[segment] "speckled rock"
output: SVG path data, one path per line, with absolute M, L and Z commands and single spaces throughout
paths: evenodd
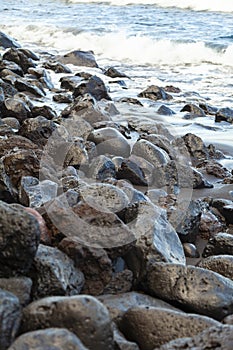
M 39 147 L 26 138 L 21 136 L 15 135 L 13 135 L 6 139 L 0 139 L 0 157 L 6 155 L 12 151 L 12 149 L 25 150 L 32 150 L 36 151 L 38 148 Z
M 60 297 L 50 297 L 39 300 L 30 304 L 23 310 L 23 314 L 21 332 L 23 333 L 34 330 L 52 327 L 66 328 L 80 338 L 83 344 L 90 350 L 114 350 L 113 335 L 109 314 L 105 306 L 95 298 L 87 295 L 80 295 L 82 296 Z
M 21 315 L 21 309 L 20 304 L 18 299 L 15 295 L 4 290 L 0 289 L 0 301 L 1 299 L 0 306 L 0 350 L 6 350 L 10 345 L 13 341 L 18 331 L 20 325 Z
M 74 350 L 88 350 L 82 343 L 77 336 L 73 333 L 64 328 L 46 328 L 48 329 L 29 332 L 24 334 L 17 338 L 14 342 L 9 348 L 8 350 L 28 350 L 26 349 L 35 350 L 48 349 L 61 350 L 65 349 Z
M 194 244 L 190 243 L 184 243 L 183 246 L 184 252 L 186 257 L 193 258 L 198 258 L 200 257 L 200 253 L 198 252 L 197 248 Z
M 191 266 L 186 266 L 177 264 L 155 263 L 151 267 L 147 274 L 147 280 L 148 288 L 151 294 L 164 300 L 176 303 L 187 310 L 208 316 L 221 321 L 226 316 L 232 313 L 233 309 L 233 301 L 232 297 L 233 293 L 233 282 L 229 279 L 224 277 L 217 273 L 202 268 Z
M 148 98 L 152 100 L 160 100 L 160 99 L 164 100 L 168 100 L 172 99 L 172 96 L 167 93 L 166 92 L 163 88 L 153 85 L 150 86 L 139 94 L 138 97 Z
M 182 137 L 189 152 L 192 158 L 193 157 L 194 158 L 194 162 L 198 160 L 208 159 L 208 150 L 201 138 L 196 135 L 192 134 L 193 133 L 189 133 Z
M 210 238 L 204 250 L 203 255 L 204 258 L 215 255 L 225 254 L 228 255 L 233 255 L 233 235 L 223 232 L 219 232 L 219 233 L 215 235 L 216 236 Z
M 23 207 L 19 206 L 10 205 L 0 201 L 0 223 L 1 229 L 0 233 L 1 237 L 0 268 L 0 277 L 8 277 L 20 274 L 25 274 L 31 266 L 39 244 L 40 236 L 40 231 L 38 221 L 31 215 L 24 210 Z
M 74 89 L 73 96 L 75 98 L 79 96 L 83 96 L 88 93 L 98 101 L 102 99 L 111 100 L 111 98 L 108 93 L 106 87 L 104 83 L 100 78 L 96 76 L 92 76 L 88 81 L 89 82 L 84 82 L 82 83 Z
M 31 293 L 32 281 L 30 278 L 26 277 L 12 277 L 10 278 L 0 278 L 0 289 L 2 289 L 15 295 L 19 300 L 20 305 L 22 306 L 26 306 L 30 302 L 31 298 Z
M 30 273 L 33 281 L 33 285 L 32 292 L 33 299 L 37 299 L 49 296 L 57 295 L 75 295 L 79 294 L 83 286 L 84 282 L 83 274 L 78 269 L 74 267 L 73 261 L 65 254 L 56 248 L 51 247 L 40 244 L 37 251 Z
M 219 220 L 215 214 L 211 211 L 209 210 L 205 210 L 201 215 L 199 227 L 199 235 L 203 238 L 208 240 L 210 237 L 218 233 L 223 231 L 223 225 Z
M 177 338 L 193 336 L 210 327 L 220 325 L 220 323 L 210 318 L 194 314 L 188 314 L 171 310 L 154 307 L 134 307 L 125 312 L 120 323 L 120 328 L 123 333 L 128 339 L 137 343 L 142 350 L 151 350 L 167 342 Z
M 233 255 L 219 255 L 215 256 L 211 256 L 199 262 L 198 266 L 218 273 L 232 280 L 233 280 Z
M 115 178 L 116 176 L 116 171 L 115 166 L 111 159 L 103 155 L 102 155 L 95 157 L 91 163 L 90 163 L 88 171 L 88 176 L 98 181 L 102 181 L 108 178 Z
M 227 350 L 231 350 L 233 345 L 233 326 L 224 325 L 226 326 L 218 325 L 220 326 L 211 327 L 205 330 L 194 337 L 190 338 L 183 338 L 172 341 L 158 348 L 153 349 L 155 350 L 184 350 L 182 349 L 191 350 L 216 349 Z

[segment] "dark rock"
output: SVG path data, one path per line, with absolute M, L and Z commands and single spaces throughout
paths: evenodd
M 84 51 L 76 50 L 66 54 L 63 56 L 58 56 L 57 59 L 60 62 L 64 64 L 72 64 L 76 66 L 82 66 L 98 68 L 94 55 L 92 51 Z
M 18 131 L 20 127 L 20 123 L 19 122 L 16 118 L 12 117 L 5 117 L 7 118 L 3 118 L 2 120 L 5 124 L 9 126 L 13 129 Z
M 46 144 L 48 140 L 56 128 L 56 124 L 52 121 L 49 120 L 42 116 L 40 116 L 33 118 L 29 118 L 25 120 L 24 121 L 19 131 L 19 134 L 24 137 L 30 140 L 34 143 L 38 145 L 39 148 L 43 148 Z
M 91 163 L 90 163 L 88 172 L 88 176 L 98 181 L 102 181 L 108 178 L 115 178 L 116 176 L 116 171 L 115 166 L 111 159 L 103 155 L 102 155 L 95 157 Z
M 32 115 L 32 117 L 42 116 L 49 120 L 55 119 L 57 116 L 56 112 L 49 106 L 45 105 L 43 106 L 34 106 L 31 111 Z
M 131 270 L 126 269 L 124 270 L 119 272 L 115 272 L 112 277 L 111 281 L 105 286 L 103 293 L 106 294 L 116 294 L 129 292 L 132 288 L 133 284 L 133 274 Z
M 109 67 L 104 73 L 105 75 L 110 77 L 113 78 L 119 78 L 117 77 L 124 78 L 128 78 L 126 74 L 125 76 L 125 74 L 120 72 L 116 69 L 113 67 Z
M 20 181 L 23 176 L 31 176 L 38 177 L 40 168 L 40 163 L 38 158 L 34 152 L 29 150 L 19 150 L 15 152 L 5 155 L 2 159 L 5 169 L 6 173 L 9 177 L 13 185 L 17 187 L 18 186 Z
M 114 350 L 113 340 L 113 336 L 109 314 L 105 306 L 95 298 L 87 295 L 80 295 L 82 296 L 60 297 L 50 297 L 39 300 L 30 304 L 24 309 L 23 314 L 21 332 L 24 333 L 29 331 L 51 327 L 58 327 L 65 328 L 77 335 L 86 347 L 91 350 Z
M 81 342 L 77 336 L 73 333 L 64 328 L 48 328 L 44 330 L 33 331 L 35 332 L 29 332 L 18 337 L 14 342 L 9 348 L 8 350 L 24 350 L 28 349 L 32 350 L 51 349 L 61 350 L 65 349 L 74 350 L 88 350 Z
M 233 123 L 233 109 L 227 108 L 222 108 L 218 110 L 215 116 L 215 122 L 219 122 L 224 121 L 229 123 Z
M 130 153 L 130 146 L 128 142 L 124 136 L 116 129 L 110 127 L 106 127 L 106 128 L 97 129 L 90 133 L 89 137 L 88 135 L 88 140 L 94 142 L 97 146 L 97 151 L 99 155 L 102 154 L 108 154 L 126 157 L 128 157 Z
M 127 338 L 128 339 L 137 343 L 141 349 L 148 350 L 153 350 L 154 348 L 177 338 L 193 336 L 210 327 L 220 325 L 220 323 L 208 317 L 169 310 L 164 308 L 150 307 L 139 307 L 135 306 L 127 311 L 123 316 L 122 320 L 120 323 L 120 329 Z
M 233 327 L 233 314 L 226 316 L 222 321 L 223 325 L 224 324 L 232 325 Z
M 37 55 L 32 51 L 28 49 L 23 48 L 19 48 L 19 52 L 23 53 L 25 56 L 33 60 L 38 61 L 40 60 L 39 56 Z
M 47 69 L 53 70 L 56 73 L 72 73 L 72 70 L 67 66 L 59 62 L 52 62 L 46 61 L 48 62 L 43 63 L 43 67 Z
M 180 93 L 181 91 L 181 89 L 177 87 L 171 86 L 173 85 L 167 85 L 169 86 L 165 86 L 164 89 L 166 92 L 175 93 Z
M 75 98 L 81 96 L 83 96 L 88 93 L 89 94 L 94 97 L 98 102 L 102 99 L 111 100 L 111 98 L 108 93 L 106 87 L 104 83 L 100 78 L 96 76 L 92 76 L 88 81 L 89 82 L 84 82 L 82 83 L 74 89 L 73 96 Z
M 21 92 L 29 93 L 37 97 L 44 97 L 46 94 L 41 84 L 37 84 L 35 80 L 27 80 L 24 78 L 19 78 L 15 81 L 14 85 L 17 90 Z
M 0 301 L 1 299 L 0 308 L 0 350 L 7 350 L 8 348 L 14 340 L 18 331 L 20 325 L 21 315 L 21 309 L 18 298 L 13 294 L 6 291 L 0 289 Z
M 219 108 L 203 103 L 199 103 L 199 107 L 203 110 L 205 114 L 210 115 L 215 115 L 218 109 Z
M 92 74 L 91 74 L 87 72 L 78 72 L 74 75 L 77 76 L 85 80 L 87 80 L 92 77 Z
M 16 48 L 11 48 L 3 54 L 3 59 L 15 62 L 17 64 L 21 67 L 24 73 L 27 73 L 29 67 L 36 67 L 35 63 L 33 62 L 32 58 L 28 57 L 25 53 Z
M 65 254 L 56 248 L 50 247 L 40 244 L 37 251 L 30 273 L 32 277 L 33 282 L 33 286 L 32 293 L 33 299 L 37 299 L 49 296 L 57 295 L 67 295 L 67 296 L 79 294 L 83 286 L 84 282 L 83 274 L 79 270 L 75 268 L 72 260 Z
M 139 157 L 133 154 L 131 154 L 129 158 L 129 160 L 133 162 L 142 170 L 146 181 L 148 185 L 152 185 L 153 183 L 155 167 L 152 164 L 142 157 Z
M 138 99 L 130 97 L 124 97 L 118 100 L 120 101 L 117 102 L 124 103 L 128 103 L 136 105 L 143 106 L 143 105 Z
M 193 134 L 189 133 L 182 137 L 188 150 L 192 158 L 193 156 L 194 160 L 200 160 L 207 159 L 208 157 L 208 150 L 201 138 Z
M 117 179 L 124 179 L 130 181 L 133 185 L 146 186 L 148 185 L 145 175 L 142 169 L 134 162 L 129 159 L 122 159 L 122 161 L 120 165 L 117 169 L 116 175 Z
M 172 99 L 172 96 L 167 93 L 166 92 L 163 88 L 153 85 L 152 85 L 147 88 L 147 89 L 140 93 L 139 93 L 138 97 L 141 97 L 150 99 L 155 101 L 158 100 L 168 100 Z
M 209 188 L 213 188 L 215 186 L 209 182 L 204 178 L 203 174 L 194 168 L 192 168 L 193 174 L 193 189 Z
M 1 264 L 0 273 L 0 277 L 9 277 L 18 274 L 24 274 L 29 270 L 38 247 L 40 238 L 40 230 L 38 221 L 33 216 L 28 213 L 20 206 L 9 205 L 1 201 L 0 206 L 1 245 L 0 260 Z
M 184 243 L 183 245 L 185 256 L 191 258 L 199 258 L 200 256 L 199 252 L 198 252 L 197 248 L 194 244 L 190 243 Z
M 0 74 L 2 77 L 6 77 L 6 76 L 11 74 L 12 75 L 16 77 L 21 76 L 25 75 L 24 74 L 22 69 L 19 65 L 14 62 L 6 60 L 1 60 L 0 63 Z
M 3 156 L 8 154 L 9 153 L 14 149 L 23 150 L 32 150 L 36 151 L 38 148 L 35 144 L 26 138 L 25 138 L 21 136 L 15 135 L 10 137 L 6 139 L 0 139 L 0 157 L 4 157 Z
M 175 302 L 187 311 L 194 312 L 208 316 L 218 320 L 222 320 L 226 316 L 232 313 L 233 309 L 233 301 L 232 297 L 233 289 L 233 282 L 229 279 L 224 277 L 217 273 L 205 269 L 192 266 L 186 266 L 178 264 L 154 263 L 147 272 L 147 277 L 148 289 L 152 295 L 161 298 L 166 301 Z
M 28 73 L 32 75 L 32 76 L 37 78 L 40 83 L 41 83 L 44 88 L 48 88 L 50 90 L 54 89 L 54 86 L 52 82 L 51 78 L 46 69 L 42 68 L 29 68 L 28 71 Z
M 199 233 L 200 237 L 207 240 L 212 236 L 223 230 L 223 225 L 219 220 L 216 215 L 214 215 L 212 211 L 208 210 L 207 210 L 202 213 L 200 222 L 199 227 Z
M 0 278 L 0 289 L 2 289 L 15 295 L 19 300 L 21 306 L 25 306 L 30 303 L 31 297 L 31 293 L 32 281 L 30 278 L 26 277 L 14 277 L 10 278 Z
M 21 122 L 30 117 L 30 114 L 31 112 L 29 108 L 26 104 L 25 102 L 18 98 L 14 97 L 10 98 L 6 98 L 1 108 L 1 112 L 4 117 L 12 117 L 16 118 L 19 122 Z
M 204 117 L 206 116 L 203 110 L 203 109 L 198 106 L 194 104 L 190 103 L 191 104 L 187 104 L 179 111 L 181 112 L 185 112 L 185 111 L 189 112 L 192 118 L 200 117 Z
M 11 183 L 10 179 L 6 173 L 5 170 L 4 166 L 1 160 L 0 161 L 0 200 L 5 202 L 10 203 L 14 202 L 16 198 L 14 190 Z
M 191 350 L 216 349 L 227 350 L 231 350 L 233 343 L 233 326 L 225 325 L 218 325 L 220 326 L 211 327 L 207 329 L 193 337 L 185 338 L 181 338 L 170 342 L 158 348 L 153 349 L 155 350 L 184 350 L 182 349 Z
M 220 254 L 229 255 L 233 255 L 233 235 L 222 232 L 220 232 L 215 235 L 215 236 L 210 238 L 204 250 L 203 255 L 204 258 L 215 255 L 222 255 Z
M 215 256 L 211 256 L 207 258 L 202 260 L 198 265 L 199 267 L 214 271 L 232 280 L 233 280 L 233 255 L 219 255 Z
M 76 76 L 65 76 L 60 79 L 61 84 L 61 88 L 64 89 L 68 90 L 73 92 L 78 85 L 79 85 L 82 80 L 80 77 Z
M 158 114 L 163 115 L 170 116 L 175 114 L 175 112 L 171 109 L 168 107 L 164 105 L 161 105 L 157 111 Z
M 228 205 L 227 205 L 222 208 L 222 215 L 223 215 L 225 219 L 227 224 L 229 225 L 233 224 L 233 203 Z
M 84 166 L 88 164 L 88 156 L 87 152 L 85 148 L 85 144 L 83 139 L 76 137 L 78 138 L 73 139 L 72 142 L 67 142 L 64 146 L 63 150 L 64 154 L 64 162 L 63 167 L 72 166 L 78 169 L 80 166 Z
M 167 303 L 162 300 L 152 297 L 148 295 L 133 291 L 134 292 L 122 293 L 124 294 L 114 295 L 108 294 L 100 295 L 98 298 L 107 308 L 110 314 L 111 319 L 118 324 L 122 319 L 122 318 L 127 311 L 134 307 L 138 307 L 143 306 L 148 308 L 151 307 L 155 307 L 162 308 L 170 310 L 178 311 L 178 309 Z
M 216 161 L 212 160 L 208 160 L 200 164 L 201 167 L 205 167 L 203 168 L 205 169 L 207 174 L 215 176 L 215 177 L 223 179 L 227 177 L 230 177 L 231 173 L 219 163 Z
M 19 48 L 20 46 L 20 44 L 11 37 L 2 32 L 0 32 L 0 46 L 6 49 L 7 48 Z
M 67 93 L 59 93 L 61 94 L 57 94 L 53 95 L 53 101 L 54 101 L 58 103 L 72 103 L 73 101 L 71 94 Z
M 108 256 L 107 252 L 101 248 L 94 248 L 90 246 L 86 246 L 81 244 L 74 236 L 69 238 L 64 238 L 59 245 L 59 248 L 63 251 L 73 260 L 75 264 L 83 273 L 85 277 L 84 287 L 83 288 L 82 293 L 86 293 L 92 295 L 97 295 L 102 294 L 106 285 L 111 281 L 112 275 L 112 262 Z
M 10 83 L 4 82 L 1 78 L 0 80 L 0 86 L 2 89 L 4 93 L 5 97 L 12 97 L 18 92 Z
M 184 219 L 178 226 L 176 230 L 180 238 L 183 243 L 187 242 L 190 243 L 195 243 L 197 235 L 199 231 L 199 227 L 201 215 L 203 209 L 202 204 L 199 200 L 193 201 L 193 199 L 190 203 L 186 213 Z
M 140 350 L 137 344 L 133 342 L 127 341 L 123 334 L 119 331 L 117 327 L 115 325 L 114 332 L 114 341 L 116 345 L 118 350 Z
M 144 139 L 141 139 L 135 143 L 132 150 L 132 154 L 139 157 L 146 159 L 149 162 L 155 167 L 158 168 L 165 164 L 170 160 L 168 154 L 162 149 L 150 142 Z

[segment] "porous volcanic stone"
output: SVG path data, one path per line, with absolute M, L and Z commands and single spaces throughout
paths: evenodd
M 199 267 L 214 271 L 232 280 L 233 280 L 233 255 L 218 255 L 214 256 L 211 256 L 207 258 L 202 260 L 198 265 Z
M 32 281 L 30 278 L 26 277 L 13 277 L 9 278 L 0 278 L 0 288 L 13 294 L 18 298 L 21 306 L 23 306 L 27 305 L 30 301 L 31 297 L 31 293 Z

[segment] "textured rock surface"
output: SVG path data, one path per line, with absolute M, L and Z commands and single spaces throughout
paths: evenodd
M 93 52 L 89 51 L 84 51 L 76 50 L 66 54 L 63 56 L 59 56 L 57 57 L 58 61 L 64 64 L 72 64 L 78 66 L 97 67 L 98 67 L 94 57 Z
M 30 304 L 23 310 L 23 314 L 21 331 L 23 333 L 34 330 L 52 327 L 66 328 L 78 336 L 84 345 L 91 350 L 113 350 L 113 336 L 109 314 L 105 306 L 95 298 L 85 295 L 80 296 L 64 297 L 55 297 L 45 298 Z
M 124 314 L 120 324 L 120 328 L 127 338 L 128 339 L 137 343 L 142 350 L 151 350 L 173 339 L 192 336 L 197 334 L 205 329 L 215 325 L 220 325 L 220 323 L 210 318 L 193 314 L 188 314 L 170 310 L 151 307 L 135 307 L 130 309 Z
M 207 269 L 213 271 L 222 275 L 232 280 L 233 280 L 233 255 L 219 255 L 215 256 L 211 256 L 207 258 L 202 260 L 198 265 L 199 267 Z
M 214 255 L 218 255 L 222 254 L 233 255 L 233 235 L 223 232 L 221 232 L 210 238 L 205 248 L 203 253 L 203 257 L 206 257 Z
M 220 320 L 233 312 L 233 282 L 229 279 L 222 276 L 212 271 L 192 266 L 186 266 L 175 264 L 155 263 L 151 268 L 147 275 L 147 282 L 150 293 L 155 296 L 171 302 L 176 302 L 183 308 L 190 311 L 198 313 Z
M 167 93 L 166 92 L 165 90 L 160 87 L 153 85 L 152 85 L 138 95 L 139 97 L 148 98 L 152 100 L 168 100 L 172 99 L 172 96 Z
M 6 350 L 10 345 L 14 339 L 16 335 L 20 325 L 21 315 L 21 309 L 19 301 L 17 297 L 11 293 L 0 289 L 0 350 Z
M 88 350 L 74 334 L 66 329 L 58 328 L 48 328 L 48 329 L 31 332 L 22 335 L 15 340 L 8 350 L 28 350 L 26 349 L 35 350 L 48 349 L 61 350 L 65 349 L 74 350 Z
M 18 298 L 21 306 L 25 306 L 26 305 L 30 302 L 31 298 L 31 293 L 32 281 L 30 278 L 26 277 L 14 277 L 10 278 L 0 278 L 0 288 L 13 294 Z

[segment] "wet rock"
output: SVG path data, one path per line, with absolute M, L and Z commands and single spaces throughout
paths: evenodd
M 0 159 L 0 200 L 9 203 L 13 203 L 16 199 L 16 195 L 11 183 L 10 179 L 6 173 L 5 170 L 4 166 L 2 161 Z
M 31 111 L 32 115 L 32 117 L 42 116 L 49 120 L 55 119 L 57 116 L 56 112 L 49 106 L 43 105 L 45 106 L 34 106 Z
M 16 77 L 21 76 L 25 75 L 24 74 L 22 69 L 19 65 L 14 62 L 6 60 L 1 60 L 0 63 L 0 73 L 1 77 L 7 77 L 8 75 L 12 75 Z
M 117 169 L 116 175 L 117 179 L 124 179 L 130 181 L 133 185 L 146 186 L 148 185 L 145 175 L 142 169 L 134 162 L 129 159 L 125 159 L 123 158 L 120 165 Z
M 133 274 L 131 270 L 125 269 L 125 270 L 118 272 L 113 273 L 112 279 L 111 280 L 105 287 L 103 293 L 106 294 L 116 294 L 129 292 L 132 288 L 133 282 Z
M 20 150 L 13 153 L 5 155 L 2 159 L 5 169 L 6 173 L 9 177 L 12 183 L 17 188 L 20 182 L 20 181 L 23 176 L 29 176 L 38 177 L 40 168 L 40 163 L 38 158 L 34 152 L 33 151 L 25 150 Z
M 111 159 L 103 155 L 99 155 L 101 156 L 98 156 L 94 159 L 93 160 L 89 166 L 88 175 L 90 177 L 97 180 L 98 181 L 102 181 L 108 178 L 115 178 L 116 176 L 116 171 L 115 166 Z
M 40 60 L 39 56 L 32 51 L 28 49 L 22 48 L 17 49 L 27 57 L 32 59 L 33 60 L 38 61 Z
M 200 223 L 199 225 L 199 229 L 200 233 L 199 234 L 203 239 L 207 239 L 207 240 L 214 235 L 223 230 L 223 226 L 221 222 L 219 220 L 216 215 L 215 215 L 210 211 L 204 211 L 201 215 Z
M 80 295 L 82 296 L 60 297 L 50 297 L 39 300 L 30 304 L 24 309 L 23 314 L 21 332 L 24 333 L 29 331 L 51 327 L 58 327 L 65 328 L 74 333 L 88 349 L 93 350 L 114 350 L 113 340 L 113 336 L 109 314 L 105 306 L 95 298 L 87 295 Z
M 117 349 L 122 350 L 140 350 L 137 344 L 133 342 L 128 341 L 120 331 L 119 331 L 116 326 L 114 329 L 114 341 L 117 347 Z
M 95 59 L 94 54 L 92 51 L 86 51 L 76 50 L 66 54 L 63 56 L 58 56 L 57 59 L 60 62 L 64 64 L 72 64 L 76 66 L 82 66 L 98 68 L 98 66 Z
M 126 262 L 128 266 L 133 272 L 136 285 L 142 283 L 146 277 L 148 267 L 156 261 L 162 261 L 185 264 L 185 258 L 183 248 L 175 230 L 170 224 L 160 209 L 149 202 L 142 202 L 138 207 L 137 217 L 128 225 L 134 233 L 137 238 L 136 243 L 125 257 Z
M 80 77 L 76 76 L 65 76 L 60 79 L 61 84 L 61 88 L 64 89 L 68 90 L 73 92 L 75 88 L 79 85 L 82 80 Z
M 140 93 L 139 93 L 138 97 L 141 97 L 150 99 L 155 101 L 158 100 L 168 100 L 172 99 L 172 96 L 167 93 L 166 92 L 163 88 L 153 85 L 151 85 L 145 90 Z
M 119 72 L 116 68 L 112 67 L 109 67 L 104 73 L 105 75 L 110 77 L 113 78 L 118 78 L 118 77 L 122 78 L 126 77 L 124 78 L 128 78 L 127 75 L 126 75 L 123 73 Z
M 4 290 L 13 294 L 19 299 L 19 302 L 21 306 L 25 306 L 30 303 L 31 297 L 31 293 L 32 281 L 30 278 L 26 277 L 12 277 L 10 278 L 0 278 L 0 289 Z
M 180 93 L 181 91 L 181 89 L 172 85 L 168 85 L 164 87 L 164 90 L 167 92 L 176 93 Z
M 108 93 L 106 87 L 104 83 L 100 78 L 96 76 L 92 76 L 88 81 L 89 82 L 84 82 L 82 83 L 74 89 L 73 96 L 75 98 L 81 96 L 83 96 L 88 93 L 89 94 L 94 97 L 98 102 L 102 99 L 111 100 L 111 98 Z
M 143 105 L 138 99 L 130 97 L 122 97 L 124 98 L 120 98 L 118 102 L 123 103 L 127 103 L 136 105 L 143 106 Z
M 197 248 L 194 244 L 190 243 L 184 243 L 183 245 L 185 256 L 191 258 L 199 258 L 200 256 L 199 252 L 198 252 Z
M 5 97 L 12 97 L 18 92 L 10 83 L 4 82 L 1 78 L 0 80 L 0 86 L 2 89 L 4 93 Z
M 70 166 L 72 166 L 76 168 L 87 165 L 88 161 L 88 156 L 87 152 L 85 148 L 85 144 L 83 139 L 76 137 L 76 138 L 71 141 L 73 142 L 67 142 L 64 146 L 63 153 L 64 151 L 64 165 L 65 167 Z
M 153 165 L 153 166 L 158 168 L 168 163 L 169 159 L 170 160 L 168 155 L 164 150 L 150 142 L 146 140 L 142 139 L 135 143 L 132 150 L 132 154 L 134 155 L 145 159 Z
M 143 306 L 148 308 L 151 307 L 155 307 L 162 308 L 170 310 L 178 311 L 178 309 L 167 303 L 162 300 L 152 297 L 148 295 L 133 291 L 131 292 L 113 295 L 109 294 L 100 295 L 98 298 L 107 308 L 110 314 L 111 319 L 118 324 L 122 319 L 122 318 L 127 311 L 134 307 L 138 307 Z
M 19 78 L 15 81 L 14 85 L 17 90 L 21 92 L 29 93 L 37 97 L 44 97 L 46 94 L 41 84 L 37 84 L 36 81 L 32 80 L 30 80 L 30 81 L 23 78 Z
M 127 157 L 130 155 L 130 146 L 128 142 L 124 136 L 116 129 L 109 127 L 105 127 L 107 128 L 102 128 L 95 130 L 89 134 L 88 139 L 90 141 L 94 142 L 97 146 L 97 151 L 99 155 L 102 154 L 109 154 L 118 156 Z
M 40 116 L 33 118 L 29 118 L 25 120 L 24 121 L 19 131 L 19 134 L 24 137 L 30 140 L 34 143 L 38 145 L 39 148 L 43 148 L 46 144 L 47 143 L 49 138 L 55 130 L 57 126 L 54 122 L 49 120 L 42 116 Z
M 142 157 L 139 157 L 133 154 L 131 154 L 129 158 L 129 160 L 135 163 L 142 171 L 144 175 L 145 180 L 149 186 L 153 184 L 155 168 L 152 164 Z
M 84 282 L 83 273 L 82 275 L 81 271 L 74 267 L 73 261 L 65 254 L 56 248 L 50 247 L 40 244 L 37 251 L 30 273 L 32 277 L 33 282 L 33 286 L 32 293 L 33 299 L 37 299 L 49 296 L 57 295 L 74 295 L 79 294 L 83 286 Z
M 219 122 L 224 121 L 229 123 L 233 123 L 233 109 L 226 107 L 228 108 L 220 108 L 217 112 L 215 116 L 215 122 Z
M 207 258 L 202 260 L 198 265 L 199 267 L 207 269 L 218 273 L 232 280 L 233 280 L 233 255 L 218 255 L 216 256 L 211 256 Z
M 9 153 L 14 149 L 23 150 L 32 150 L 36 151 L 38 148 L 35 144 L 26 138 L 21 136 L 15 135 L 13 135 L 6 139 L 0 139 L 0 157 L 4 157 L 3 156 L 8 154 Z
M 49 180 L 45 180 L 40 182 L 37 178 L 30 176 L 23 176 L 21 179 L 19 191 L 19 199 L 21 204 L 34 208 L 42 206 L 45 203 L 55 198 L 57 194 L 58 186 L 58 184 Z
M 20 325 L 21 315 L 21 309 L 18 298 L 13 294 L 6 291 L 0 289 L 0 297 L 1 301 L 0 306 L 0 348 L 3 350 L 7 350 L 10 345 L 13 341 L 16 335 Z
M 220 325 L 220 323 L 210 318 L 203 316 L 192 314 L 188 314 L 171 310 L 154 307 L 142 307 L 134 307 L 125 312 L 120 323 L 120 328 L 123 333 L 128 339 L 137 343 L 141 349 L 149 350 L 153 350 L 154 348 L 174 339 L 179 338 L 193 336 L 210 327 Z
M 171 116 L 175 114 L 175 112 L 171 109 L 168 107 L 164 105 L 161 105 L 157 111 L 158 114 L 162 115 Z
M 83 273 L 85 277 L 84 285 L 82 293 L 86 293 L 92 295 L 97 295 L 102 294 L 106 285 L 111 281 L 112 275 L 112 262 L 108 256 L 107 252 L 103 249 L 99 248 L 94 248 L 90 246 L 86 246 L 81 244 L 74 236 L 69 238 L 65 238 L 60 242 L 59 247 L 64 252 L 73 260 L 75 264 Z
M 7 48 L 19 48 L 20 46 L 20 44 L 11 37 L 2 32 L 0 32 L 0 45 L 1 47 L 6 49 Z
M 194 160 L 200 160 L 207 159 L 208 157 L 208 150 L 206 146 L 204 144 L 201 138 L 193 134 L 189 133 L 182 137 L 188 150 L 192 158 L 193 156 Z
M 12 117 L 16 118 L 20 123 L 29 117 L 31 112 L 29 108 L 26 104 L 25 102 L 18 98 L 14 97 L 10 98 L 6 98 L 2 106 L 1 107 L 1 112 L 4 117 Z
M 22 68 L 24 73 L 27 73 L 29 67 L 36 67 L 35 63 L 33 62 L 32 58 L 28 57 L 25 53 L 16 48 L 11 48 L 3 54 L 3 59 L 15 62 L 17 64 Z
M 71 94 L 67 93 L 59 93 L 61 94 L 57 94 L 53 95 L 53 101 L 57 102 L 58 103 L 69 103 L 69 104 L 73 102 L 73 100 Z
M 207 173 L 207 174 L 215 176 L 215 177 L 223 179 L 227 177 L 230 177 L 231 175 L 230 171 L 229 171 L 219 163 L 213 160 L 209 161 L 205 161 L 204 164 L 201 164 L 202 167 L 204 167 Z
M 13 129 L 18 131 L 20 127 L 20 123 L 19 122 L 16 118 L 12 117 L 5 117 L 7 118 L 3 118 L 2 120 L 5 124 L 9 126 Z
M 186 266 L 179 264 L 155 263 L 151 267 L 147 274 L 148 289 L 152 295 L 161 298 L 166 301 L 175 302 L 187 311 L 195 312 L 201 314 L 211 317 L 217 320 L 221 320 L 226 316 L 232 313 L 233 307 L 233 301 L 232 297 L 233 289 L 233 282 L 229 279 L 224 277 L 217 273 L 202 268 L 191 266 Z
M 218 109 L 219 108 L 203 103 L 199 103 L 199 107 L 203 110 L 205 114 L 210 115 L 215 115 Z
M 233 203 L 228 205 L 227 205 L 222 208 L 222 215 L 223 215 L 225 219 L 227 224 L 229 225 L 233 224 Z
M 91 74 L 87 72 L 78 72 L 74 75 L 77 76 L 85 80 L 87 80 L 92 77 L 92 74 Z
M 33 216 L 28 213 L 20 206 L 9 205 L 1 201 L 0 205 L 1 247 L 0 260 L 1 264 L 0 273 L 0 277 L 8 277 L 21 274 L 25 274 L 29 269 L 31 265 L 39 244 L 40 236 L 40 230 L 38 222 Z
M 192 168 L 193 174 L 193 189 L 208 188 L 213 188 L 214 186 L 204 178 L 203 174 L 194 168 Z
M 48 328 L 44 330 L 33 331 L 35 332 L 29 332 L 18 337 L 14 342 L 9 348 L 8 350 L 24 350 L 28 349 L 32 350 L 51 349 L 56 347 L 56 350 L 62 350 L 66 348 L 70 350 L 88 350 L 81 342 L 78 337 L 77 337 L 71 332 L 64 328 Z
M 193 337 L 185 338 L 178 339 L 170 342 L 158 348 L 153 349 L 156 350 L 180 350 L 184 349 L 191 350 L 196 349 L 194 350 L 213 349 L 231 350 L 233 342 L 233 326 L 224 325 L 226 326 L 218 325 L 220 326 L 211 327 L 207 329 Z
M 233 235 L 227 233 L 221 232 L 210 238 L 203 252 L 203 256 L 204 258 L 215 255 L 222 255 L 220 254 L 229 255 L 233 255 Z
M 198 200 L 194 201 L 192 200 L 190 203 L 186 213 L 184 219 L 178 226 L 176 230 L 182 242 L 184 243 L 188 242 L 189 243 L 195 243 L 197 235 L 198 235 L 199 229 L 200 220 L 203 208 L 202 205 L 201 201 Z
M 187 104 L 179 111 L 181 112 L 185 112 L 185 111 L 189 112 L 191 118 L 201 117 L 205 117 L 205 113 L 204 113 L 203 109 L 198 106 L 194 104 L 190 103 L 191 104 Z
M 47 61 L 44 64 L 43 62 L 43 67 L 47 69 L 53 70 L 56 73 L 72 73 L 72 70 L 67 66 L 59 62 L 55 62 Z

